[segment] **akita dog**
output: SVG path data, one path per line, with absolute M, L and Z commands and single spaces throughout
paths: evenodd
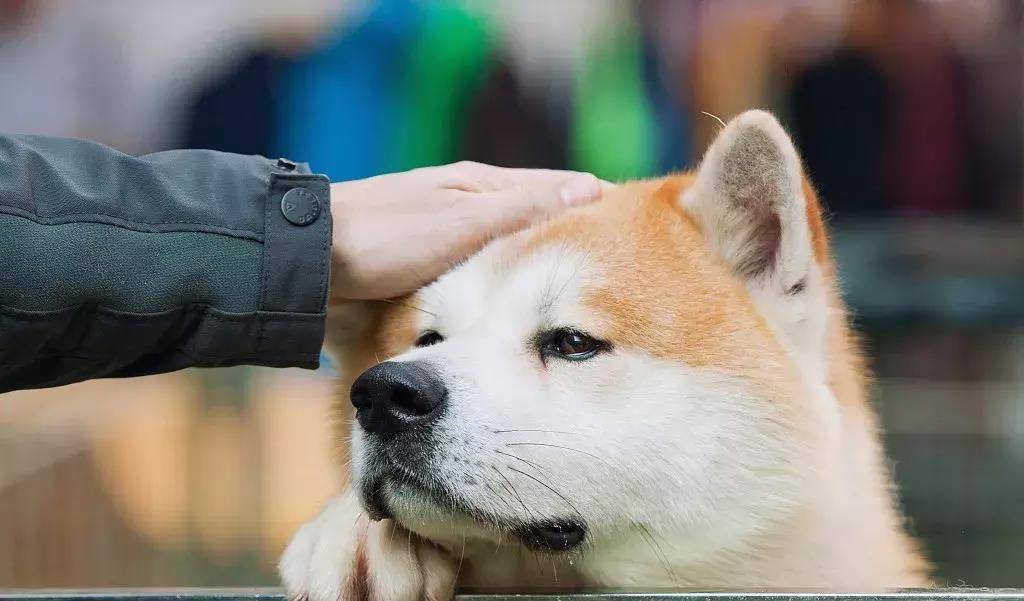
M 371 309 L 360 305 L 330 327 L 350 395 L 338 404 L 343 429 L 351 422 L 351 486 L 297 533 L 279 566 L 289 596 L 314 601 L 449 599 L 456 587 L 575 590 L 594 587 L 809 588 L 874 590 L 928 585 L 927 565 L 904 527 L 865 390 L 864 367 L 839 297 L 819 203 L 805 177 L 794 145 L 776 119 L 764 111 L 748 111 L 733 119 L 717 136 L 696 172 L 619 185 L 600 200 L 496 241 L 408 299 Z

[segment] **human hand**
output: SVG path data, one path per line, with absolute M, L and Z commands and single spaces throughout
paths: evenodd
M 474 252 L 491 239 L 568 208 L 598 199 L 602 192 L 602 182 L 590 174 L 562 171 L 502 168 L 471 162 L 462 162 L 444 166 L 424 168 L 331 185 L 331 199 L 334 224 L 332 259 L 331 301 L 395 297 L 412 291 L 431 281 Z

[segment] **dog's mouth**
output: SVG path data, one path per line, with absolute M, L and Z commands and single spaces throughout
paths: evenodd
M 489 530 L 514 535 L 526 547 L 535 551 L 562 552 L 576 548 L 585 541 L 587 533 L 586 526 L 578 520 L 554 519 L 529 523 L 517 526 L 509 526 L 509 519 L 478 510 L 457 495 L 426 482 L 408 470 L 397 466 L 385 474 L 378 473 L 372 480 L 364 480 L 361 485 L 363 506 L 372 520 L 397 519 L 389 499 L 390 495 L 410 492 L 438 507 L 455 509 L 465 514 Z
M 586 527 L 578 522 L 566 521 L 555 521 L 553 522 L 543 522 L 517 529 L 516 534 L 526 547 L 531 549 L 549 551 L 567 551 L 580 545 L 586 537 Z

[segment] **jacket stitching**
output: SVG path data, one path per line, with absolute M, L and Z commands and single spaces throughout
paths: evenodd
M 324 317 L 326 313 L 305 313 L 282 311 L 270 311 L 258 310 L 239 313 L 225 312 L 210 305 L 201 303 L 194 303 L 156 312 L 134 312 L 121 310 L 92 303 L 83 303 L 58 309 L 42 310 L 23 309 L 0 303 L 0 312 L 16 318 L 37 319 L 48 319 L 66 313 L 85 310 L 94 311 L 106 315 L 129 319 L 151 319 L 183 313 L 205 313 L 211 319 L 229 322 L 240 322 L 258 318 L 267 321 L 298 322 L 314 322 Z
M 42 225 L 64 225 L 80 223 L 99 223 L 145 233 L 178 233 L 192 231 L 252 239 L 258 242 L 263 242 L 263 234 L 252 230 L 235 228 L 204 222 L 170 220 L 159 222 L 148 222 L 132 220 L 128 220 L 102 213 L 76 213 L 53 217 L 43 216 L 15 207 L 0 205 L 0 213 L 21 217 Z M 165 226 L 184 225 L 196 226 L 197 230 L 177 229 L 158 230 L 153 228 L 147 228 L 142 226 Z
M 325 289 L 328 285 L 328 259 L 330 251 L 330 234 L 332 218 L 329 205 L 330 199 L 330 192 L 328 186 L 326 190 L 321 185 L 321 194 L 325 195 L 327 205 L 324 209 L 325 213 L 321 230 L 321 243 L 320 285 L 317 298 L 320 299 L 319 309 L 323 310 L 326 304 Z

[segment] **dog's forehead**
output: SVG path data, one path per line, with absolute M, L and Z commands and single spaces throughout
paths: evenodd
M 662 278 L 640 282 L 636 281 L 637 274 L 666 270 L 665 257 L 676 258 L 683 247 L 701 243 L 691 235 L 689 239 L 680 235 L 680 229 L 686 227 L 680 214 L 653 196 L 658 188 L 649 184 L 636 184 L 616 191 L 611 198 L 581 210 L 572 211 L 511 236 L 498 240 L 420 293 L 418 301 L 440 315 L 445 327 L 457 330 L 486 320 L 498 321 L 511 327 L 522 325 L 536 326 L 538 321 L 556 325 L 593 323 L 606 300 L 612 297 L 644 296 L 649 288 L 665 285 Z M 674 273 L 687 266 L 680 264 L 671 266 Z
M 448 338 L 485 337 L 493 348 L 517 348 L 525 337 L 549 327 L 577 327 L 620 348 L 697 367 L 705 366 L 758 378 L 777 370 L 781 351 L 742 284 L 710 249 L 696 224 L 673 201 L 688 182 L 676 180 L 622 186 L 606 199 L 496 241 L 414 296 L 411 303 L 390 306 L 384 321 L 383 353 L 405 349 L 419 333 L 432 328 Z
M 433 316 L 424 316 L 420 321 L 435 321 L 448 332 L 455 332 L 487 325 L 489 330 L 500 329 L 516 332 L 572 320 L 581 303 L 581 293 L 595 274 L 595 265 L 581 248 L 568 240 L 524 250 L 519 242 L 503 240 L 480 253 L 420 293 L 420 303 L 428 306 Z

